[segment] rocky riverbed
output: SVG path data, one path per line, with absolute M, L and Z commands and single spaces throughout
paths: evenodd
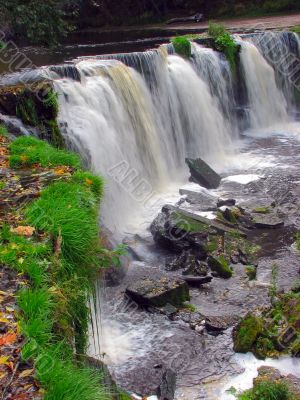
M 243 368 L 236 362 L 231 332 L 241 317 L 252 311 L 256 312 L 270 306 L 270 288 L 275 285 L 277 290 L 289 291 L 299 283 L 299 256 L 294 246 L 295 232 L 300 228 L 299 211 L 299 186 L 300 176 L 299 141 L 297 137 L 280 135 L 244 139 L 240 164 L 249 165 L 245 169 L 237 167 L 223 175 L 220 187 L 214 190 L 205 190 L 193 182 L 180 190 L 181 198 L 176 204 L 166 206 L 152 224 L 150 232 L 135 235 L 124 240 L 132 257 L 126 276 L 114 286 L 102 288 L 102 294 L 107 299 L 102 304 L 102 329 L 111 335 L 110 340 L 103 339 L 106 360 L 116 381 L 127 390 L 143 395 L 155 394 L 164 372 L 170 368 L 177 373 L 177 386 L 176 399 L 212 399 L 221 398 L 221 387 L 216 382 L 242 372 Z M 164 304 L 145 304 L 132 298 L 130 288 L 149 282 L 155 287 L 171 288 L 173 280 L 189 284 L 190 303 L 184 295 L 181 304 L 172 304 L 172 298 Z M 232 271 L 227 277 L 211 264 L 210 257 L 220 262 L 220 253 L 225 253 L 226 271 Z M 180 214 L 179 232 L 186 234 L 181 238 L 172 224 L 174 213 Z M 115 315 L 115 325 L 107 319 L 108 315 Z M 124 357 L 115 357 L 119 345 Z M 110 343 L 113 339 L 115 348 L 111 355 Z M 276 268 L 276 283 L 274 279 L 274 264 Z M 188 222 L 189 230 L 181 221 Z M 295 373 L 300 376 L 300 365 Z

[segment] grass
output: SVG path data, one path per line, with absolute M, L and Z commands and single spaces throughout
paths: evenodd
M 265 381 L 263 382 L 256 383 L 253 389 L 249 390 L 242 394 L 238 395 L 238 400 L 290 400 L 294 399 L 287 386 L 284 382 L 280 382 Z
M 291 28 L 290 27 L 290 31 L 291 31 L 295 33 L 299 36 L 300 36 L 300 26 L 295 26 Z
M 66 165 L 75 168 L 80 168 L 81 163 L 78 155 L 67 151 L 55 149 L 46 142 L 30 136 L 22 136 L 15 140 L 10 146 L 10 153 L 9 162 L 11 168 L 28 168 L 37 165 L 44 167 L 53 167 L 62 165 Z
M 3 125 L 0 125 L 0 136 L 4 136 L 6 137 L 8 136 L 8 132 L 7 128 Z
M 184 36 L 180 36 L 172 39 L 171 42 L 173 46 L 176 53 L 181 56 L 185 58 L 190 58 L 191 56 L 191 44 L 189 40 L 185 37 Z
M 44 398 L 48 400 L 102 400 L 111 399 L 111 395 L 103 383 L 101 375 L 85 367 L 81 360 L 86 351 L 89 316 L 88 301 L 93 292 L 93 282 L 100 269 L 118 263 L 120 255 L 124 253 L 124 248 L 120 247 L 113 251 L 107 250 L 100 245 L 98 223 L 98 210 L 103 191 L 103 181 L 89 172 L 79 170 L 80 162 L 78 156 L 72 153 L 55 149 L 43 141 L 30 137 L 20 137 L 10 145 L 12 164 L 18 167 L 33 166 L 37 163 L 45 167 L 64 165 L 75 169 L 72 175 L 64 181 L 52 183 L 42 191 L 39 199 L 32 202 L 24 211 L 24 224 L 35 229 L 29 237 L 12 231 L 10 226 L 4 223 L 0 230 L 0 264 L 8 266 L 25 275 L 29 281 L 29 286 L 22 289 L 18 295 L 20 329 L 27 342 L 22 351 L 23 360 L 33 360 L 37 373 L 37 377 L 45 392 Z M 27 156 L 30 162 L 15 162 L 23 156 Z

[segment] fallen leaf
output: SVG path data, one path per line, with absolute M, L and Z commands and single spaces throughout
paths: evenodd
M 30 237 L 32 236 L 35 231 L 35 228 L 30 226 L 19 226 L 15 228 L 11 228 L 11 232 L 21 236 Z
M 29 369 L 22 371 L 19 375 L 20 378 L 24 378 L 29 376 L 32 375 L 33 375 L 34 371 L 34 369 Z
M 0 337 L 0 346 L 13 344 L 17 339 L 17 335 L 13 332 L 9 333 L 8 333 Z
M 1 380 L 5 377 L 7 376 L 7 372 L 0 372 L 0 380 Z
M 3 356 L 1 357 L 0 358 L 0 365 L 8 365 L 9 361 L 9 357 L 7 356 Z
M 9 324 L 10 322 L 7 318 L 3 317 L 0 316 L 0 323 L 2 323 Z

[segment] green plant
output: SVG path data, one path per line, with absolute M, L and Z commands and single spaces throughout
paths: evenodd
M 274 263 L 272 267 L 271 276 L 271 285 L 269 289 L 269 297 L 271 298 L 271 302 L 273 303 L 276 297 L 278 291 L 277 282 L 278 270 L 278 266 Z
M 67 151 L 59 150 L 54 148 L 46 142 L 30 136 L 22 136 L 15 140 L 10 146 L 10 154 L 9 160 L 11 168 L 30 167 L 35 164 L 39 164 L 43 167 L 52 167 L 63 165 L 70 166 L 74 168 L 80 168 L 80 160 L 78 155 Z
M 185 58 L 190 58 L 191 56 L 191 44 L 189 40 L 186 37 L 180 36 L 172 39 L 171 42 L 173 46 L 176 53 L 181 56 Z
M 240 400 L 292 400 L 292 396 L 286 384 L 282 382 L 262 381 L 254 385 L 254 389 L 249 390 L 244 393 L 239 395 L 238 398 Z
M 291 31 L 295 33 L 299 36 L 300 36 L 300 26 L 295 26 L 289 29 L 291 30 Z
M 216 39 L 221 36 L 227 33 L 226 30 L 226 29 L 223 25 L 211 22 L 209 22 L 209 26 L 208 31 L 209 36 L 213 38 L 214 39 Z
M 0 125 L 0 136 L 6 136 L 4 137 L 8 136 L 8 132 L 7 128 L 3 125 Z
M 189 303 L 185 303 L 184 306 L 184 308 L 191 312 L 196 312 L 197 310 L 197 306 L 196 306 L 193 304 Z
M 234 349 L 236 352 L 245 353 L 251 350 L 252 347 L 261 332 L 262 332 L 263 326 L 261 318 L 255 316 L 249 313 L 245 318 L 241 320 L 236 329 L 234 333 Z
M 266 214 L 270 213 L 270 211 L 269 207 L 257 207 L 254 209 L 253 210 L 254 213 Z
M 256 267 L 252 266 L 253 265 L 249 265 L 247 266 L 246 267 L 246 273 L 249 278 L 249 280 L 255 280 L 256 278 L 257 271 Z

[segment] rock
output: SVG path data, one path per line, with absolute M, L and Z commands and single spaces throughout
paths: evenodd
M 217 210 L 216 201 L 216 197 L 204 192 L 197 192 L 185 189 L 180 189 L 179 192 L 182 195 L 186 196 L 186 201 L 191 204 L 199 206 L 197 207 L 199 211 L 215 211 Z
M 218 199 L 217 203 L 217 207 L 219 208 L 225 206 L 235 206 L 236 202 L 236 200 L 234 199 Z
M 171 317 L 175 315 L 177 311 L 177 308 L 172 305 L 168 303 L 168 304 L 165 305 L 161 310 L 161 312 L 169 317 Z
M 207 317 L 205 322 L 206 328 L 208 332 L 212 331 L 213 332 L 221 332 L 227 329 L 233 324 L 235 319 L 231 316 L 209 316 L 211 317 Z
M 219 256 L 218 258 L 211 256 L 209 256 L 207 260 L 209 266 L 215 275 L 225 279 L 227 279 L 231 278 L 233 273 L 232 270 L 229 265 L 224 256 Z
M 163 375 L 160 385 L 157 390 L 157 395 L 159 400 L 174 400 L 176 387 L 176 374 L 173 370 L 169 369 L 167 369 Z
M 253 218 L 254 225 L 256 228 L 265 229 L 275 229 L 283 226 L 284 222 L 276 215 L 272 214 L 258 214 L 260 215 L 255 215 Z
M 147 307 L 151 306 L 158 307 L 162 307 L 168 304 L 168 303 L 176 307 L 182 305 L 186 301 L 190 300 L 188 284 L 183 280 L 177 279 L 175 280 L 164 277 L 158 280 L 145 279 L 132 283 L 126 290 L 126 295 L 139 305 L 143 307 Z
M 197 287 L 204 284 L 212 282 L 213 276 L 209 275 L 206 276 L 183 276 L 183 279 L 191 286 L 195 286 Z
M 186 162 L 189 167 L 193 180 L 206 188 L 210 189 L 214 189 L 219 186 L 221 181 L 221 177 L 207 164 L 199 158 L 195 159 L 186 158 Z
M 187 258 L 185 263 L 186 267 L 182 272 L 182 275 L 188 275 L 197 277 L 198 276 L 206 276 L 208 272 L 208 265 L 204 262 L 200 261 L 197 257 L 191 254 L 189 254 Z
M 261 332 L 263 328 L 263 324 L 262 319 L 252 314 L 248 314 L 245 318 L 241 320 L 235 329 L 233 333 L 234 347 L 234 351 L 241 353 L 246 353 L 251 350 L 253 345 Z

